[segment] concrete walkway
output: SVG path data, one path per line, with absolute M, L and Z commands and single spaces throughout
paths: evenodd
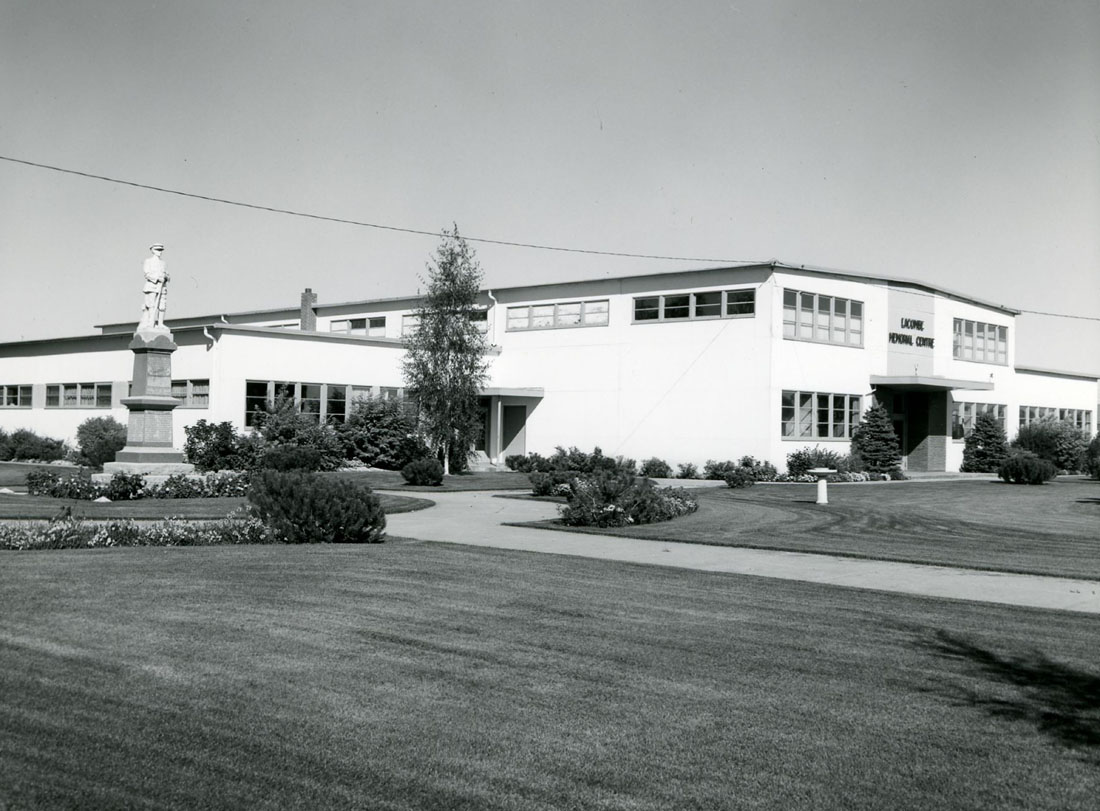
M 558 516 L 556 503 L 495 497 L 489 492 L 426 493 L 437 505 L 429 509 L 388 516 L 388 533 L 394 536 L 462 544 L 776 578 L 935 597 L 1100 614 L 1100 582 L 1055 577 L 986 572 L 938 566 L 854 559 L 827 555 L 773 551 L 644 540 L 507 526 L 502 523 L 541 520 Z

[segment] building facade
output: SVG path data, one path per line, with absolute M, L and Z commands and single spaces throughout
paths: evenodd
M 491 347 L 490 380 L 483 393 L 484 433 L 476 449 L 497 465 L 508 455 L 572 445 L 640 459 L 657 456 L 674 464 L 753 455 L 783 468 L 789 452 L 818 445 L 846 454 L 853 429 L 872 402 L 883 403 L 892 414 L 908 470 L 959 470 L 964 439 L 979 412 L 993 412 L 1011 438 L 1022 424 L 1045 418 L 1069 419 L 1090 436 L 1096 430 L 1097 378 L 1015 366 L 1016 311 L 913 281 L 771 263 L 756 265 L 485 290 L 475 319 Z M 249 428 L 253 411 L 284 391 L 318 419 L 341 421 L 361 396 L 402 398 L 403 336 L 416 328 L 415 297 L 321 305 L 308 289 L 299 308 L 168 320 L 179 349 L 173 356 L 176 446 L 183 446 L 183 427 L 203 419 Z M 127 347 L 135 324 L 104 324 L 94 336 L 0 344 L 0 427 L 9 431 L 22 427 L 71 441 L 80 422 L 107 413 L 124 422 L 132 356 Z

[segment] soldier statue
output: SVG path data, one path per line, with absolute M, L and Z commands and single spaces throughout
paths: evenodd
M 164 321 L 167 287 L 169 280 L 165 262 L 161 257 L 165 247 L 161 244 L 157 243 L 150 246 L 151 256 L 144 261 L 143 269 L 145 281 L 143 288 L 143 310 L 138 326 L 138 331 L 153 329 L 165 329 Z

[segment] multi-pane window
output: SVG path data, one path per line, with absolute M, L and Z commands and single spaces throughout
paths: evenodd
M 194 380 L 173 380 L 171 384 L 171 393 L 173 397 L 182 400 L 181 407 L 205 408 L 209 406 L 209 400 L 210 384 L 208 379 Z
M 850 439 L 853 431 L 860 422 L 862 399 L 860 395 L 791 391 L 783 391 L 781 402 L 781 434 L 783 438 L 804 439 Z
M 1078 430 L 1091 435 L 1092 431 L 1092 411 L 1088 409 L 1026 406 L 1021 405 L 1019 409 L 1019 427 L 1023 428 L 1027 425 L 1041 421 L 1061 421 L 1073 424 Z
M 30 408 L 32 397 L 32 386 L 28 385 L 0 385 L 0 407 L 7 408 Z
M 955 402 L 952 407 L 952 438 L 957 439 L 962 439 L 969 435 L 973 430 L 976 418 L 979 414 L 986 413 L 991 414 L 1003 430 L 1005 426 L 1006 414 L 1006 406 L 1002 404 Z
M 419 315 L 415 314 L 406 314 L 402 316 L 402 326 L 401 335 L 404 337 L 410 336 L 416 333 L 419 328 Z
M 357 401 L 370 398 L 374 391 L 372 386 L 338 384 L 321 384 L 281 381 L 246 381 L 245 402 L 245 425 L 251 427 L 256 424 L 255 417 L 257 411 L 267 411 L 275 402 L 276 398 L 284 397 L 293 401 L 298 412 L 310 416 L 318 421 L 331 422 L 344 422 L 350 407 Z M 387 391 L 393 391 L 392 399 L 396 399 L 401 391 L 396 388 L 388 389 L 384 387 L 380 390 L 385 398 Z
M 484 309 L 471 310 L 468 316 L 470 323 L 474 325 L 478 332 L 482 335 L 488 334 L 488 311 Z M 402 315 L 402 329 L 401 333 L 402 337 L 409 337 L 416 333 L 420 325 L 420 316 L 416 313 Z
M 608 325 L 609 300 L 597 300 L 554 303 L 508 307 L 507 313 L 506 331 L 534 330 Z
M 46 386 L 46 406 L 61 408 L 110 408 L 112 404 L 112 383 L 67 383 L 65 384 L 50 384 Z
M 634 322 L 698 320 L 752 316 L 755 311 L 755 289 L 741 289 L 669 294 L 639 297 L 634 299 Z
M 470 322 L 475 326 L 480 335 L 486 335 L 488 331 L 488 310 L 475 310 L 470 313 L 469 318 Z
M 862 347 L 864 327 L 863 303 L 856 300 L 788 289 L 783 290 L 783 338 Z
M 962 319 L 953 319 L 953 357 L 957 359 L 1003 365 L 1007 364 L 1007 327 Z
M 386 337 L 386 317 L 382 317 L 357 318 L 342 320 L 335 320 L 330 323 L 330 331 L 335 332 L 370 337 Z

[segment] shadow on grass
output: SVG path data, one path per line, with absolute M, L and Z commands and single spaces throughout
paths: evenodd
M 966 673 L 978 679 L 978 686 L 973 688 L 957 684 L 944 685 L 945 691 L 961 703 L 982 709 L 993 717 L 1028 723 L 1061 746 L 1073 749 L 1095 765 L 1100 766 L 1100 675 L 1052 660 L 1036 649 L 1017 655 L 1001 654 L 943 630 L 918 642 L 921 646 L 940 656 L 964 664 Z

